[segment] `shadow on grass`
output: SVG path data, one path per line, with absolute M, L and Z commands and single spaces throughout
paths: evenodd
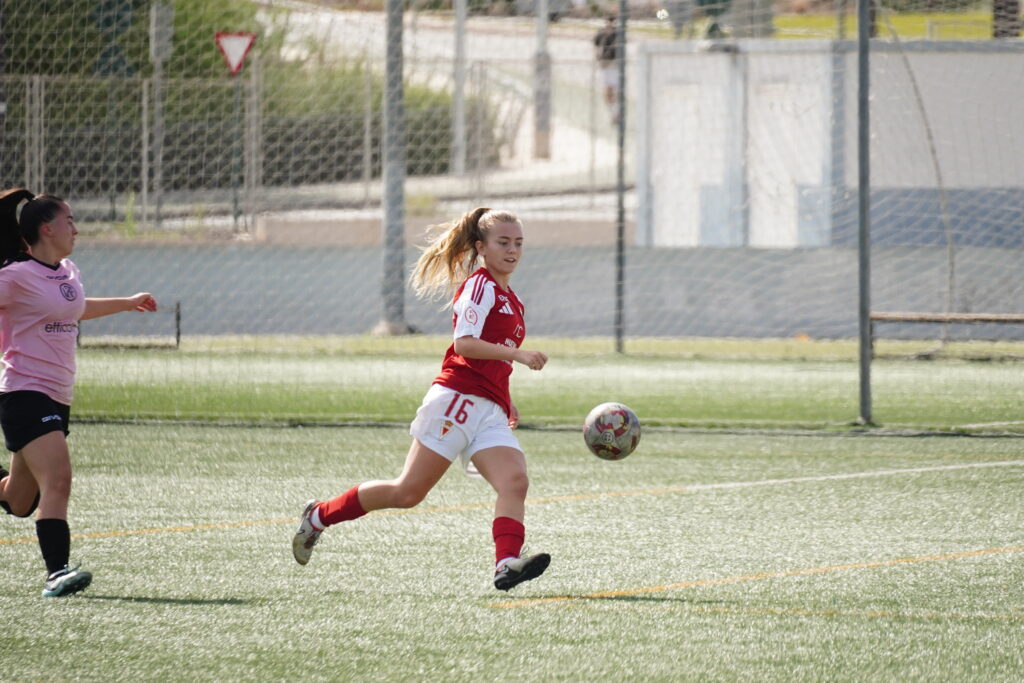
M 726 600 L 696 600 L 683 596 L 676 597 L 662 596 L 638 595 L 594 596 L 583 596 L 569 597 L 568 599 L 579 602 L 622 602 L 645 603 L 674 603 L 685 604 L 693 606 L 702 606 L 730 604 Z
M 187 598 L 171 598 L 149 597 L 82 594 L 80 598 L 92 600 L 138 603 L 177 605 L 248 605 L 253 601 L 235 598 L 213 599 Z
M 497 603 L 502 606 L 524 606 L 539 603 L 565 604 L 626 602 L 640 604 L 670 604 L 687 605 L 693 607 L 710 607 L 735 604 L 726 600 L 696 600 L 691 597 L 683 596 L 651 595 L 580 595 L 563 594 L 554 596 L 531 598 L 525 598 L 521 600 L 510 599 L 507 603 Z

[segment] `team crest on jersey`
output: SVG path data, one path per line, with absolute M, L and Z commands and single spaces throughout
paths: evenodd
M 449 432 L 453 426 L 453 422 L 447 419 L 443 421 L 441 429 L 440 438 L 445 437 Z
M 77 292 L 75 288 L 70 284 L 66 283 L 62 283 L 59 288 L 62 295 L 67 301 L 74 301 L 77 297 Z
M 522 325 L 517 324 L 516 328 L 514 332 L 514 336 L 518 339 L 522 339 L 524 334 L 524 329 Z

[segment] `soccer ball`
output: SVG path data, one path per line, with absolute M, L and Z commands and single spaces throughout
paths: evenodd
M 601 404 L 592 409 L 584 421 L 583 435 L 587 447 L 600 458 L 607 460 L 621 460 L 631 454 L 638 445 L 641 435 L 641 428 L 639 420 L 635 413 L 626 405 L 615 402 Z

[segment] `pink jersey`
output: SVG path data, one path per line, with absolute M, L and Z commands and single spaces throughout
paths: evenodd
M 505 290 L 500 287 L 486 268 L 481 267 L 464 282 L 456 293 L 453 305 L 454 338 L 472 336 L 490 342 L 516 348 L 522 344 L 525 336 L 524 306 L 511 289 Z M 452 344 L 446 352 L 441 372 L 433 382 L 462 393 L 485 397 L 501 406 L 507 414 L 511 415 L 511 400 L 509 390 L 509 379 L 513 364 L 509 361 L 486 359 L 470 359 L 456 354 Z
M 27 390 L 42 392 L 55 401 L 67 405 L 71 405 L 76 367 L 75 354 L 79 321 L 86 308 L 85 295 L 78 268 L 69 259 L 64 259 L 55 268 L 29 257 L 0 267 L 0 349 L 3 367 L 0 371 L 0 392 Z

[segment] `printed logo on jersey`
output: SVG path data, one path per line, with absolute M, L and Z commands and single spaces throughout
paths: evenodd
M 71 322 L 58 321 L 58 322 L 47 323 L 44 327 L 44 331 L 47 333 L 68 334 L 73 334 L 77 333 L 78 327 L 77 323 Z
M 77 296 L 77 291 L 71 284 L 65 283 L 60 284 L 60 292 L 64 298 L 68 301 L 72 301 L 76 300 Z
M 522 325 L 517 324 L 516 328 L 514 332 L 514 336 L 518 339 L 522 339 L 524 334 L 524 329 Z
M 441 429 L 440 438 L 445 437 L 449 432 L 453 426 L 454 423 L 450 420 L 447 419 L 443 421 Z
M 508 296 L 501 294 L 497 295 L 498 301 L 502 302 L 502 306 L 499 308 L 499 312 L 504 314 L 515 315 L 514 309 L 513 309 Z
M 471 308 L 466 308 L 465 315 L 466 321 L 472 325 L 476 325 L 478 321 L 478 315 L 475 309 Z
M 505 338 L 504 344 L 508 347 L 514 349 L 519 347 L 514 340 L 509 338 Z M 505 360 L 501 362 L 513 367 L 514 364 L 512 360 Z
M 56 420 L 56 421 L 60 422 L 63 420 L 59 414 L 52 414 L 54 415 L 45 416 L 41 418 L 41 422 L 46 423 Z

